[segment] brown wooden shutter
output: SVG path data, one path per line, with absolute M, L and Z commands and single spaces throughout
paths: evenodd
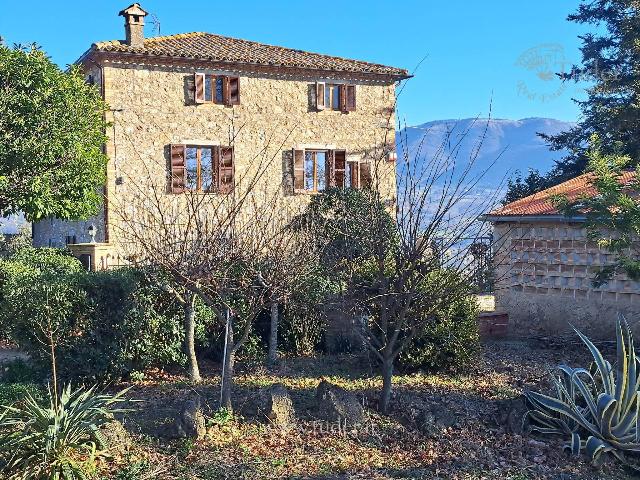
M 293 149 L 293 162 L 294 184 L 294 192 L 299 192 L 304 191 L 305 187 L 304 169 L 305 151 L 303 150 L 299 150 Z
M 371 165 L 369 161 L 365 161 L 360 163 L 360 188 L 366 189 L 371 188 L 372 184 Z
M 229 106 L 227 105 L 231 105 L 230 100 L 230 81 L 229 77 L 225 76 L 222 77 L 223 85 L 223 104 Z
M 357 161 L 349 161 L 348 164 L 350 168 L 349 175 L 350 176 L 349 181 L 351 188 L 360 188 L 360 171 L 359 167 L 360 163 Z
M 326 159 L 325 174 L 326 178 L 325 182 L 326 188 L 330 188 L 335 187 L 335 150 L 328 150 L 326 153 Z
M 186 146 L 181 144 L 172 144 L 170 147 L 171 174 L 170 185 L 172 193 L 183 193 L 185 190 L 186 173 L 185 168 L 185 156 Z
M 219 192 L 225 194 L 230 193 L 234 187 L 234 154 L 233 147 L 219 147 L 219 166 L 218 170 L 219 186 Z
M 211 148 L 212 152 L 212 174 L 211 187 L 210 192 L 219 192 L 220 188 L 220 146 L 214 146 Z
M 345 85 L 343 91 L 344 89 L 344 111 L 349 112 L 356 110 L 356 85 Z
M 194 73 L 195 93 L 195 103 L 205 103 L 205 73 Z
M 325 103 L 325 94 L 326 84 L 323 82 L 316 82 L 316 108 L 319 110 L 323 110 L 327 107 Z
M 344 188 L 345 184 L 346 166 L 346 151 L 342 150 L 337 150 L 333 152 L 333 178 L 334 182 L 333 186 L 341 188 Z
M 229 91 L 229 105 L 240 105 L 240 82 L 238 77 L 228 77 Z

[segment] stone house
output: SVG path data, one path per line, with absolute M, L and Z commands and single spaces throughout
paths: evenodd
M 33 245 L 62 247 L 66 245 L 92 269 L 108 268 L 118 262 L 118 216 L 114 213 L 127 205 L 133 190 L 131 179 L 140 178 L 142 170 L 166 184 L 165 197 L 179 196 L 187 190 L 213 195 L 232 195 L 242 188 L 238 179 L 247 172 L 261 155 L 277 159 L 260 179 L 261 187 L 276 192 L 293 205 L 304 206 L 311 196 L 331 186 L 362 188 L 374 182 L 391 209 L 395 202 L 395 86 L 409 75 L 406 70 L 367 62 L 313 53 L 199 32 L 144 38 L 144 20 L 147 13 L 136 3 L 118 13 L 125 18 L 125 39 L 94 43 L 76 62 L 84 68 L 89 82 L 96 84 L 110 108 L 106 115 L 110 125 L 105 150 L 109 158 L 104 189 L 104 206 L 97 215 L 85 221 L 44 220 L 33 225 Z
M 620 274 L 608 283 L 598 288 L 593 287 L 594 270 L 613 262 L 615 256 L 587 237 L 583 217 L 565 217 L 554 208 L 552 198 L 556 195 L 566 195 L 570 200 L 595 193 L 587 173 L 564 183 L 506 205 L 484 216 L 484 220 L 492 222 L 494 230 L 494 264 L 496 309 L 509 314 L 509 332 L 511 336 L 553 335 L 570 333 L 572 325 L 593 337 L 610 339 L 613 334 L 613 324 L 619 313 L 624 314 L 631 324 L 636 325 L 640 308 L 640 284 Z M 633 172 L 624 173 L 621 181 L 628 183 L 633 177 Z

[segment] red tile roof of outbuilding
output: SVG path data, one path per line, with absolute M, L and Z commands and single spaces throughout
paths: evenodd
M 550 188 L 507 204 L 489 213 L 489 217 L 532 216 L 540 216 L 559 215 L 552 202 L 553 197 L 559 195 L 564 195 L 570 200 L 576 200 L 583 196 L 589 196 L 596 193 L 595 187 L 590 183 L 593 178 L 593 173 L 587 173 Z M 622 174 L 621 181 L 624 185 L 630 183 L 635 177 L 635 171 L 627 171 Z

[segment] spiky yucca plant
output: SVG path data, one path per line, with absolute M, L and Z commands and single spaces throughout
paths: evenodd
M 0 470 L 8 480 L 82 480 L 87 478 L 86 472 L 94 467 L 96 457 L 106 446 L 98 428 L 110 421 L 113 413 L 125 411 L 114 406 L 124 400 L 126 389 L 115 395 L 98 394 L 95 387 L 72 390 L 71 385 L 66 385 L 56 403 L 53 392 L 49 391 L 50 402 L 49 406 L 42 406 L 28 393 L 24 400 L 11 406 L 5 406 L 0 416 Z
M 592 354 L 595 370 L 591 372 L 583 368 L 572 368 L 561 364 L 552 378 L 556 391 L 556 397 L 534 392 L 524 392 L 532 408 L 528 413 L 533 430 L 543 433 L 565 435 L 571 440 L 567 446 L 576 456 L 584 451 L 594 463 L 599 463 L 602 454 L 608 452 L 626 464 L 630 464 L 628 454 L 640 454 L 640 393 L 640 372 L 630 329 L 623 316 L 616 322 L 617 346 L 617 359 L 614 367 L 607 361 L 596 346 L 582 332 L 575 331 Z

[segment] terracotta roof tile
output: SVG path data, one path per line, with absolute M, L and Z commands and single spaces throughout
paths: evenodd
M 145 38 L 143 48 L 132 47 L 119 40 L 94 43 L 93 50 L 100 52 L 109 52 L 132 53 L 153 56 L 164 56 L 235 63 L 257 64 L 265 66 L 286 67 L 353 73 L 384 75 L 401 78 L 409 77 L 407 70 L 378 64 L 309 52 L 201 32 L 194 32 L 167 36 Z
M 533 216 L 558 215 L 559 213 L 554 207 L 552 201 L 552 197 L 559 195 L 566 195 L 569 200 L 575 200 L 582 196 L 588 196 L 597 193 L 591 183 L 594 174 L 587 173 L 553 187 L 515 201 L 495 210 L 488 214 L 490 216 Z M 621 181 L 624 185 L 630 182 L 635 178 L 635 171 L 627 171 L 621 176 Z

